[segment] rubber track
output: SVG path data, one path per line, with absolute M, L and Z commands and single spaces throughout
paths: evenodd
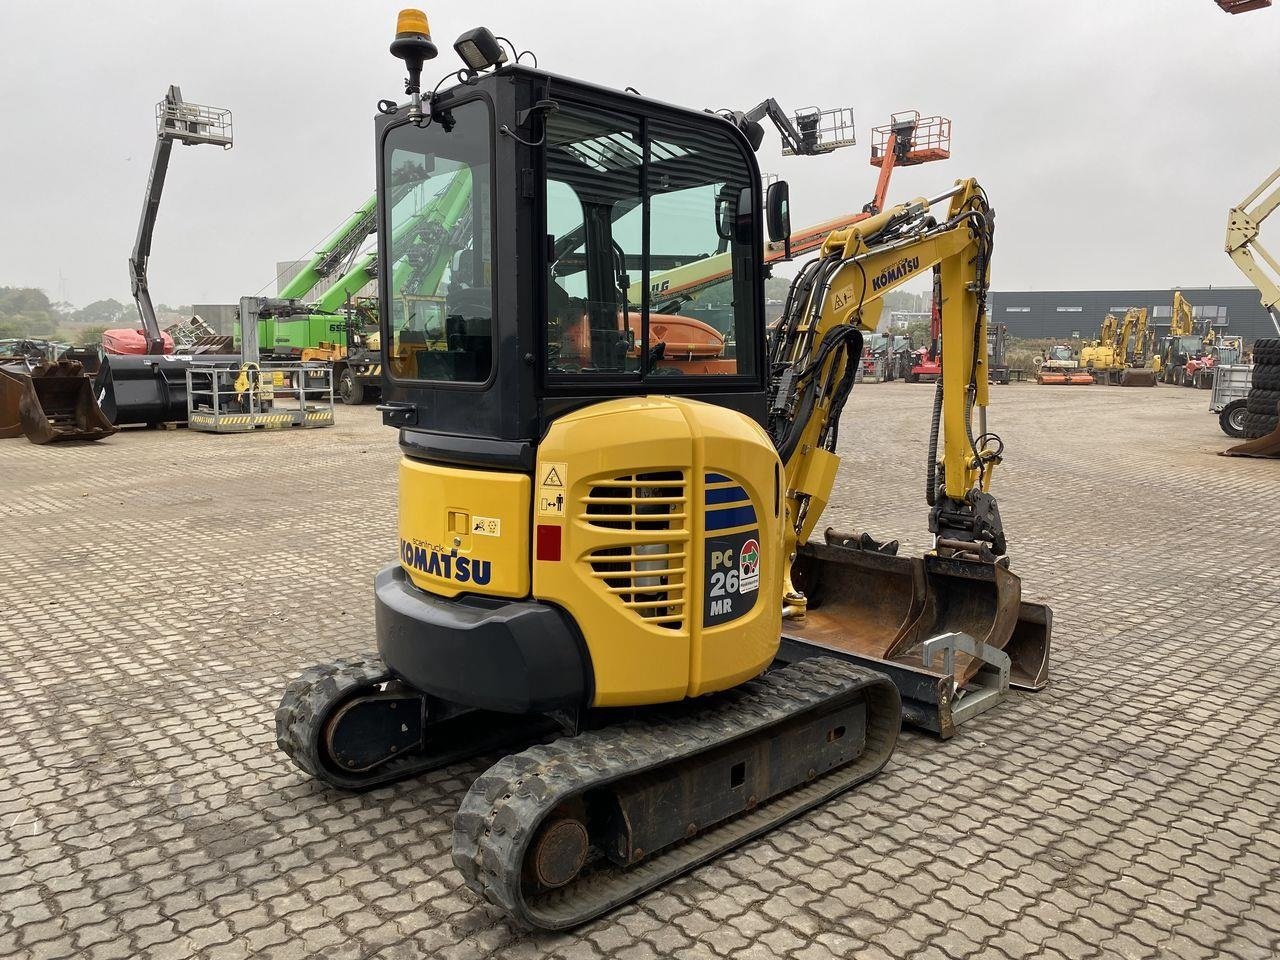
M 433 739 L 431 721 L 427 721 L 428 750 L 402 755 L 366 773 L 347 773 L 323 761 L 322 732 L 327 720 L 337 706 L 350 697 L 394 678 L 376 653 L 359 657 L 343 658 L 307 669 L 287 686 L 276 712 L 276 742 L 301 770 L 316 779 L 345 790 L 360 791 L 402 780 L 498 748 L 526 744 L 550 725 L 546 722 L 481 713 L 446 721 Z
M 817 657 L 792 664 L 718 696 L 711 707 L 596 730 L 534 747 L 504 758 L 479 777 L 465 796 L 454 822 L 453 859 L 469 887 L 523 925 L 547 930 L 572 927 L 626 902 L 821 803 L 879 772 L 892 752 L 900 729 L 900 701 L 897 689 L 885 676 L 834 659 Z M 666 849 L 626 871 L 609 865 L 586 874 L 561 889 L 540 894 L 532 904 L 525 898 L 521 883 L 523 858 L 544 817 L 569 796 L 691 756 L 756 732 L 860 688 L 867 692 L 867 743 L 860 758 L 776 797 L 689 840 Z

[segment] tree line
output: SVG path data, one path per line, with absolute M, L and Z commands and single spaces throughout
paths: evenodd
M 135 305 L 123 303 L 113 298 L 97 300 L 80 307 L 64 302 L 52 302 L 44 291 L 31 287 L 0 287 L 0 339 L 45 339 L 68 342 L 82 346 L 97 346 L 105 329 L 137 327 L 140 323 Z M 162 304 L 157 307 L 157 313 L 176 312 L 190 312 L 190 306 L 174 308 Z

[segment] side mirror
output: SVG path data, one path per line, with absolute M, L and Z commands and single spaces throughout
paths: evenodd
M 771 242 L 783 241 L 786 245 L 786 257 L 790 259 L 790 238 L 791 230 L 789 210 L 789 187 L 787 181 L 779 180 L 769 185 L 766 198 L 766 220 L 768 237 Z

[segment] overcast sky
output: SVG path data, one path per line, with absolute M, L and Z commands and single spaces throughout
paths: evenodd
M 891 199 L 934 193 L 962 175 L 979 178 L 997 211 L 995 289 L 1111 288 L 1244 283 L 1222 251 L 1226 212 L 1280 162 L 1280 7 L 1232 17 L 1207 0 L 848 0 L 606 3 L 434 2 L 426 9 L 442 55 L 426 66 L 431 82 L 459 65 L 450 43 L 478 22 L 536 52 L 544 69 L 691 106 L 746 108 L 771 95 L 790 110 L 807 105 L 854 107 L 860 144 L 821 158 L 782 158 L 772 131 L 761 150 L 761 166 L 790 180 L 795 226 L 861 207 L 873 192 L 875 172 L 867 162 L 871 128 L 902 108 L 949 116 L 954 124 L 952 159 L 896 173 Z M 399 3 L 376 0 L 0 0 L 0 285 L 35 285 L 75 303 L 129 296 L 127 268 L 154 140 L 154 105 L 175 82 L 188 100 L 234 110 L 235 147 L 175 147 L 155 239 L 149 277 L 157 303 L 227 302 L 274 287 L 275 261 L 303 257 L 373 191 L 373 105 L 401 93 L 402 66 L 386 53 Z

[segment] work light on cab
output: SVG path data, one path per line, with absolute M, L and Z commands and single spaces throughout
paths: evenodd
M 477 73 L 489 68 L 498 66 L 508 61 L 506 52 L 492 32 L 484 27 L 477 27 L 463 33 L 454 43 L 454 49 L 469 69 Z

